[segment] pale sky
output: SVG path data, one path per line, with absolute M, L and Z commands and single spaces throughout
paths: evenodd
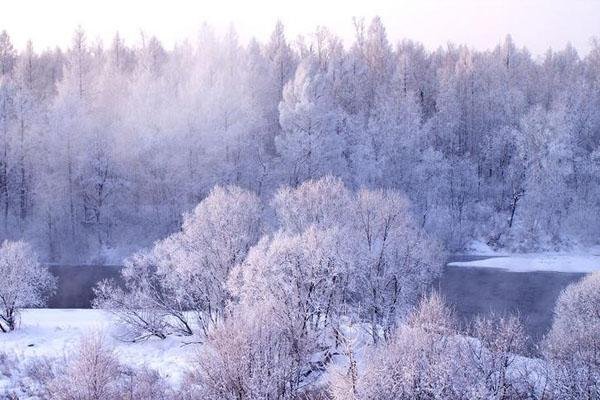
M 600 37 L 600 0 L 478 0 L 459 0 L 455 1 L 435 0 L 348 0 L 344 1 L 312 0 L 219 0 L 205 1 L 171 0 L 167 1 L 145 0 L 0 0 L 0 28 L 8 31 L 17 47 L 23 47 L 28 39 L 32 40 L 36 49 L 57 46 L 68 46 L 74 30 L 79 24 L 85 29 L 90 39 L 101 39 L 108 43 L 117 30 L 129 44 L 138 42 L 141 31 L 155 35 L 168 47 L 186 38 L 194 39 L 202 22 L 207 22 L 219 32 L 224 32 L 232 22 L 243 40 L 254 36 L 262 40 L 268 37 L 277 19 L 283 20 L 289 38 L 293 39 L 300 34 L 310 34 L 320 24 L 347 40 L 351 39 L 353 33 L 352 16 L 371 18 L 377 14 L 384 20 L 391 42 L 404 38 L 420 41 L 431 50 L 450 41 L 482 49 L 494 47 L 509 32 L 518 46 L 526 45 L 534 54 L 543 53 L 549 46 L 557 50 L 570 41 L 583 56 L 589 49 L 591 36 Z

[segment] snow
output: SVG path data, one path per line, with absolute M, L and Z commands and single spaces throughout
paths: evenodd
M 448 266 L 465 267 L 496 268 L 514 272 L 534 272 L 538 271 L 551 272 L 588 273 L 600 271 L 600 255 L 594 252 L 592 253 L 581 253 L 577 254 L 561 253 L 531 253 L 496 256 L 478 260 L 449 262 Z
M 102 330 L 115 347 L 115 352 L 123 363 L 133 366 L 145 365 L 156 370 L 174 386 L 181 384 L 183 375 L 196 353 L 202 348 L 197 345 L 186 345 L 192 339 L 186 338 L 170 337 L 164 340 L 155 339 L 139 343 L 128 343 L 120 341 L 110 334 L 112 326 L 112 315 L 100 310 L 76 309 L 29 309 L 23 311 L 20 328 L 8 334 L 0 334 L 0 354 L 5 353 L 24 362 L 39 357 L 60 358 L 75 350 L 81 337 L 86 334 Z M 342 325 L 342 330 L 348 341 L 346 350 L 352 348 L 359 371 L 365 368 L 365 353 L 372 347 L 368 324 L 348 324 L 345 318 Z M 339 353 L 316 383 L 327 386 L 337 374 L 345 374 L 348 367 L 348 358 Z M 516 373 L 528 366 L 534 373 L 544 366 L 541 360 L 518 356 L 515 365 L 512 369 Z M 4 377 L 0 373 L 0 390 L 8 388 L 15 390 L 16 386 L 11 386 L 10 377 Z M 539 377 L 534 376 L 533 382 L 537 385 L 542 385 Z M 477 342 L 473 337 L 463 337 L 467 340 Z
M 19 328 L 15 332 L 0 335 L 0 354 L 4 353 L 16 356 L 23 361 L 39 357 L 63 357 L 76 350 L 82 336 L 100 331 L 114 344 L 116 353 L 122 363 L 132 366 L 140 366 L 145 365 L 157 371 L 171 383 L 175 385 L 179 384 L 189 364 L 196 353 L 198 345 L 185 344 L 195 340 L 190 338 L 170 337 L 164 340 L 152 339 L 138 343 L 131 343 L 118 340 L 112 332 L 112 316 L 101 310 L 77 309 L 29 309 L 23 311 Z
M 465 255 L 486 256 L 495 256 L 504 254 L 494 249 L 484 242 L 479 240 L 473 240 L 466 246 L 465 251 Z

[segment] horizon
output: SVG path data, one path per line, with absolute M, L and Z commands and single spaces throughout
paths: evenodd
M 386 0 L 373 0 L 368 6 L 356 1 L 345 2 L 342 7 L 337 1 L 320 4 L 315 0 L 308 0 L 303 7 L 293 3 L 262 0 L 253 3 L 254 7 L 236 0 L 226 0 L 218 4 L 201 2 L 194 4 L 187 0 L 176 0 L 167 6 L 156 2 L 145 4 L 137 0 L 122 4 L 114 0 L 81 4 L 71 0 L 60 0 L 51 4 L 34 0 L 27 0 L 9 4 L 0 16 L 0 30 L 6 30 L 16 48 L 22 50 L 30 39 L 36 51 L 70 47 L 72 36 L 79 25 L 84 29 L 90 42 L 110 43 L 117 32 L 129 46 L 139 44 L 142 33 L 157 37 L 166 48 L 170 49 L 186 41 L 193 41 L 205 23 L 219 36 L 234 26 L 242 44 L 253 38 L 264 42 L 269 36 L 278 20 L 284 24 L 288 40 L 293 43 L 300 37 L 310 37 L 318 27 L 324 27 L 341 38 L 347 47 L 354 39 L 353 17 L 364 18 L 367 22 L 378 15 L 385 25 L 390 43 L 395 44 L 406 39 L 421 43 L 430 52 L 450 44 L 463 45 L 479 51 L 492 50 L 509 34 L 517 46 L 527 48 L 533 57 L 542 56 L 550 49 L 560 50 L 571 44 L 582 58 L 589 53 L 593 38 L 600 36 L 597 22 L 600 18 L 600 1 L 576 1 L 566 5 L 560 1 L 492 1 L 478 2 L 467 0 L 447 4 L 434 0 L 418 2 L 410 0 L 394 2 Z M 39 10 L 34 16 L 29 13 L 31 9 Z M 55 15 L 54 10 L 61 10 L 61 14 Z

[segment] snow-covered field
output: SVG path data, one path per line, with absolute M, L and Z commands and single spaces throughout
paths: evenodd
M 22 312 L 20 326 L 15 332 L 0 335 L 0 354 L 16 355 L 20 360 L 26 360 L 41 356 L 55 358 L 61 358 L 76 350 L 82 336 L 99 332 L 105 335 L 107 339 L 114 344 L 116 353 L 123 363 L 132 366 L 138 366 L 145 365 L 156 370 L 165 378 L 173 384 L 178 384 L 199 346 L 195 344 L 189 344 L 193 339 L 187 338 L 169 337 L 165 340 L 153 339 L 138 343 L 131 343 L 120 341 L 112 333 L 111 315 L 101 310 L 77 309 L 29 309 Z
M 22 363 L 42 357 L 54 360 L 60 360 L 76 350 L 80 341 L 83 336 L 100 332 L 111 342 L 121 362 L 130 366 L 145 366 L 155 370 L 176 388 L 180 384 L 184 373 L 189 369 L 194 358 L 202 345 L 190 344 L 191 338 L 169 337 L 163 340 L 153 339 L 138 343 L 122 342 L 110 333 L 113 328 L 111 315 L 100 310 L 76 309 L 28 309 L 23 311 L 20 328 L 8 334 L 0 334 L 0 354 L 4 353 L 10 356 L 15 356 Z M 370 344 L 370 337 L 364 329 L 357 325 L 352 326 L 344 325 L 344 334 L 351 338 L 350 342 L 360 371 L 364 367 L 363 353 Z M 319 380 L 324 383 L 334 375 L 331 374 L 345 373 L 348 361 L 340 355 L 333 359 L 333 368 L 329 368 Z M 0 374 L 0 400 L 3 389 L 15 388 L 8 379 Z M 516 369 L 535 360 L 518 355 Z

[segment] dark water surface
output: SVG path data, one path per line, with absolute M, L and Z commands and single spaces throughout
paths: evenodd
M 484 315 L 492 312 L 497 313 L 518 312 L 523 320 L 527 333 L 535 342 L 547 332 L 552 322 L 553 310 L 557 297 L 566 286 L 582 278 L 585 274 L 577 273 L 547 272 L 532 272 L 520 273 L 497 269 L 472 267 L 454 267 L 446 266 L 442 276 L 435 284 L 447 302 L 452 306 L 463 323 L 467 323 L 478 315 Z M 113 278 L 120 283 L 120 266 L 49 266 L 50 270 L 58 279 L 58 291 L 49 301 L 49 308 L 90 308 L 93 297 L 93 288 L 100 280 Z M 488 257 L 455 256 L 449 261 L 467 261 Z
M 534 343 L 543 337 L 548 331 L 552 323 L 554 306 L 559 295 L 564 288 L 582 278 L 586 274 L 580 273 L 548 272 L 511 272 L 506 270 L 490 268 L 446 266 L 443 274 L 436 284 L 438 289 L 448 304 L 452 305 L 462 322 L 467 323 L 479 315 L 514 313 L 519 313 L 528 335 Z M 453 257 L 450 261 L 469 261 L 477 259 L 473 257 Z
M 98 266 L 94 265 L 74 266 L 59 266 L 53 265 L 48 267 L 52 274 L 57 277 L 58 283 L 55 295 L 48 300 L 48 308 L 91 308 L 91 303 L 93 299 L 93 289 L 97 283 L 105 279 L 114 279 L 118 282 L 121 282 L 120 275 L 121 266 Z

